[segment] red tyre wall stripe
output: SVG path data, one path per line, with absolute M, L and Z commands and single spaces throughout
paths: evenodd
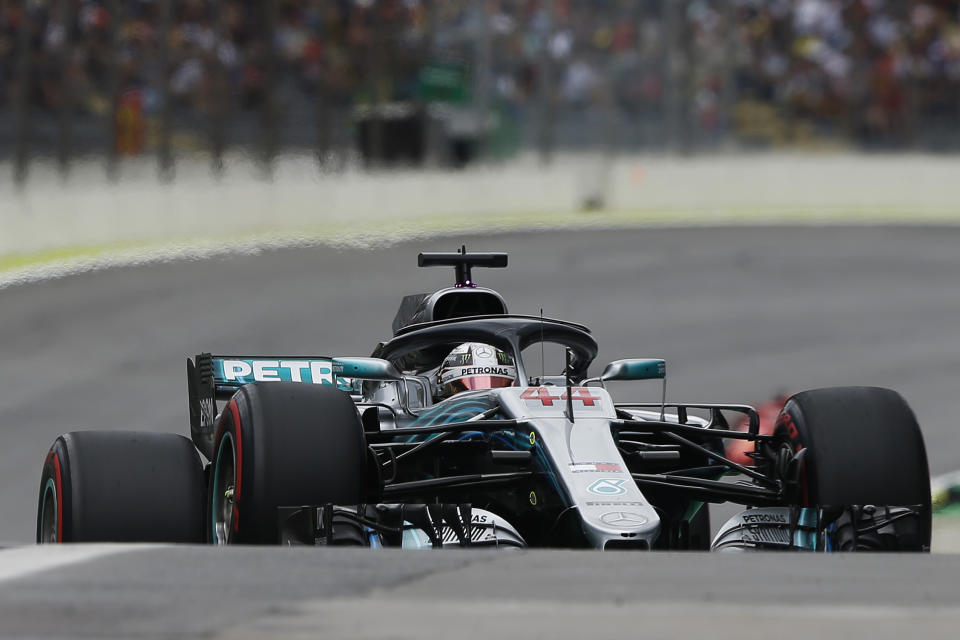
M 55 475 L 55 480 L 57 504 L 57 543 L 63 543 L 63 499 L 61 471 L 61 467 L 58 454 L 54 454 L 53 459 Z
M 227 406 L 232 414 L 234 427 L 236 458 L 236 482 L 234 490 L 234 512 L 233 521 L 234 531 L 238 531 L 239 515 L 239 502 L 241 494 L 242 478 L 242 440 L 241 425 L 238 408 L 235 400 L 231 399 Z
M 800 438 L 799 432 L 790 414 L 782 412 L 778 417 L 773 431 L 775 432 L 779 429 L 785 430 L 791 443 L 794 453 L 798 453 L 805 448 Z M 801 469 L 800 477 L 802 488 L 802 499 L 803 503 L 801 506 L 808 507 L 812 506 L 810 502 L 807 469 L 807 464 L 805 460 Z

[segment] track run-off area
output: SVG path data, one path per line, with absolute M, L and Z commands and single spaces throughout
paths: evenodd
M 361 550 L 82 546 L 50 550 L 33 547 L 38 485 L 44 455 L 57 434 L 82 427 L 188 432 L 184 358 L 200 352 L 366 355 L 385 337 L 402 296 L 450 285 L 449 269 L 416 269 L 418 251 L 507 251 L 511 261 L 507 270 L 477 270 L 476 280 L 503 293 L 512 312 L 564 318 L 590 326 L 601 345 L 595 369 L 622 357 L 666 357 L 668 401 L 762 403 L 778 392 L 847 384 L 885 386 L 899 391 L 913 407 L 923 429 L 933 475 L 960 468 L 960 430 L 956 425 L 960 362 L 960 227 L 892 225 L 641 228 L 467 234 L 372 247 L 311 246 L 125 266 L 6 286 L 0 294 L 0 542 L 0 637 L 225 637 L 420 638 L 437 632 L 462 637 L 622 637 L 688 638 L 694 633 L 745 638 L 839 634 L 845 637 L 955 637 L 960 624 L 960 556 L 758 554 L 742 555 L 609 553 L 546 551 L 518 553 L 365 552 Z M 657 400 L 658 387 L 638 385 L 634 398 Z

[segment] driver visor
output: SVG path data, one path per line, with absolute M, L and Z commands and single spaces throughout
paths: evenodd
M 460 391 L 489 389 L 513 386 L 513 379 L 507 377 L 495 376 L 470 376 L 453 381 L 449 383 L 452 388 Z

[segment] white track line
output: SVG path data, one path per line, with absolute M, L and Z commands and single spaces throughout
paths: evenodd
M 238 240 L 201 240 L 194 243 L 171 242 L 113 251 L 90 257 L 69 257 L 0 270 L 0 289 L 52 280 L 84 273 L 114 268 L 187 261 L 194 261 L 233 255 L 254 255 L 266 251 L 324 246 L 368 250 L 387 247 L 404 242 L 468 235 L 530 233 L 541 231 L 606 231 L 648 229 L 660 230 L 741 228 L 779 226 L 802 227 L 819 227 L 828 226 L 893 227 L 923 224 L 900 221 L 853 221 L 842 218 L 834 221 L 817 219 L 808 221 L 794 220 L 778 221 L 774 219 L 711 221 L 707 219 L 686 221 L 640 220 L 631 222 L 618 219 L 609 220 L 600 216 L 588 216 L 547 225 L 540 223 L 525 223 L 521 220 L 465 223 L 456 228 L 451 227 L 398 229 L 390 228 L 382 232 L 373 229 L 334 236 L 318 235 L 307 232 L 274 233 Z M 932 227 L 942 223 L 928 222 Z
M 158 547 L 159 545 L 125 544 L 95 544 L 91 545 L 38 545 L 0 550 L 0 583 L 25 577 L 41 572 L 79 563 L 87 562 L 103 557 Z

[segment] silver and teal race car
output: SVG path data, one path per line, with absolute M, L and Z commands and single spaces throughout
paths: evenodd
M 620 359 L 590 373 L 599 347 L 586 326 L 549 318 L 510 314 L 501 294 L 473 283 L 474 267 L 506 267 L 507 254 L 461 252 L 419 255 L 419 266 L 454 266 L 456 286 L 403 299 L 389 339 L 376 345 L 370 357 L 199 355 L 187 361 L 190 436 L 130 431 L 77 431 L 58 437 L 45 460 L 40 486 L 37 523 L 38 542 L 127 541 L 430 548 L 451 547 L 852 551 L 857 550 L 929 551 L 931 499 L 926 453 L 915 416 L 897 392 L 867 386 L 807 390 L 788 399 L 772 433 L 760 433 L 758 412 L 746 405 L 665 402 L 634 402 L 615 399 L 627 384 L 666 384 L 666 362 L 655 358 Z M 511 366 L 511 385 L 467 390 L 447 397 L 439 392 L 440 370 L 449 354 L 465 343 L 488 345 Z M 714 533 L 707 504 L 729 502 L 744 508 Z M 747 464 L 727 457 L 725 444 L 733 440 L 748 442 Z M 543 345 L 559 348 L 564 357 L 553 371 L 544 370 Z M 746 421 L 745 431 L 729 427 Z

